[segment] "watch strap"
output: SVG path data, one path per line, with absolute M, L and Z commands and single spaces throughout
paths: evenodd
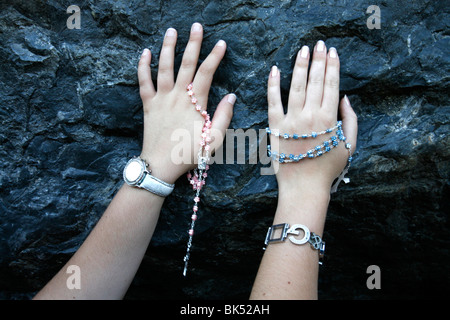
M 142 181 L 138 186 L 147 190 L 150 192 L 162 197 L 166 197 L 167 196 L 172 192 L 174 188 L 174 184 L 170 184 L 163 181 L 155 177 L 148 173 L 146 173 L 143 180 Z

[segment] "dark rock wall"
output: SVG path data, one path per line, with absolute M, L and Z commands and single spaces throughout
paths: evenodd
M 351 183 L 343 186 L 332 196 L 324 237 L 327 243 L 326 261 L 320 272 L 320 299 L 435 298 L 445 296 L 449 284 L 449 110 L 449 8 L 446 1 L 279 1 L 137 1 L 3 1 L 0 6 L 0 299 L 24 299 L 32 297 L 66 262 L 87 236 L 122 183 L 121 173 L 126 160 L 140 151 L 142 118 L 136 71 L 141 50 L 148 46 L 153 52 L 153 71 L 156 76 L 159 52 L 165 29 L 175 27 L 179 34 L 176 58 L 179 66 L 192 22 L 201 22 L 205 28 L 201 59 L 205 58 L 217 40 L 224 39 L 228 45 L 227 53 L 215 76 L 209 104 L 212 111 L 224 93 L 235 92 L 238 98 L 231 129 L 263 129 L 267 124 L 266 79 L 271 65 L 277 64 L 282 72 L 282 95 L 286 102 L 295 54 L 304 44 L 312 46 L 320 39 L 337 48 L 341 61 L 341 92 L 347 94 L 359 117 L 359 140 L 355 160 L 350 172 Z M 277 188 L 275 177 L 260 175 L 261 164 L 250 164 L 248 159 L 245 164 L 212 165 L 204 194 L 191 260 L 191 272 L 185 280 L 181 275 L 193 194 L 185 178 L 179 180 L 175 191 L 166 201 L 152 242 L 126 298 L 131 299 L 199 298 L 203 299 L 248 298 L 261 256 L 264 237 L 276 208 Z M 366 285 L 369 265 L 379 265 L 381 272 L 381 289 L 369 290 Z M 68 29 L 66 8 L 77 4 L 81 10 L 81 29 Z M 366 23 L 370 15 L 366 10 L 372 3 L 381 9 L 381 29 L 369 29 Z

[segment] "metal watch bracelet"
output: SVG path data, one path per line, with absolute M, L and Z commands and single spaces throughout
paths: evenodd
M 295 224 L 290 227 L 288 223 L 282 223 L 284 224 L 279 224 L 269 227 L 266 235 L 265 244 L 266 246 L 271 243 L 283 242 L 287 238 L 293 243 L 299 245 L 309 243 L 313 249 L 318 250 L 319 254 L 319 264 L 322 265 L 325 251 L 325 243 L 320 236 L 310 231 L 308 227 L 300 224 Z M 300 230 L 302 230 L 304 235 L 303 238 L 299 239 L 294 236 L 300 235 Z M 275 234 L 279 231 L 279 235 L 277 238 Z

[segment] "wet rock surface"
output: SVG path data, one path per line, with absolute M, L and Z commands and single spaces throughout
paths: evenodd
M 320 270 L 319 299 L 438 298 L 444 296 L 449 283 L 449 137 L 449 10 L 444 1 L 384 1 L 379 5 L 381 12 L 381 29 L 368 29 L 367 1 L 198 1 L 188 4 L 184 1 L 84 1 L 81 5 L 81 29 L 68 29 L 66 25 L 68 3 L 64 1 L 2 1 L 0 9 L 0 144 L 0 299 L 26 299 L 32 297 L 65 263 L 85 239 L 122 183 L 122 170 L 128 158 L 139 153 L 142 136 L 142 115 L 136 70 L 140 52 L 148 46 L 154 55 L 152 66 L 155 77 L 158 64 L 157 59 L 165 30 L 173 26 L 179 33 L 176 60 L 179 66 L 192 22 L 203 23 L 205 36 L 201 56 L 203 60 L 219 39 L 227 41 L 227 53 L 215 76 L 209 102 L 212 112 L 224 93 L 234 92 L 238 97 L 230 129 L 258 130 L 267 126 L 266 79 L 271 65 L 276 64 L 281 69 L 283 100 L 287 100 L 294 57 L 303 44 L 311 47 L 320 39 L 337 48 L 341 61 L 341 94 L 347 94 L 359 118 L 359 140 L 355 159 L 349 174 L 352 182 L 341 186 L 330 202 L 324 237 L 327 243 L 326 263 Z M 249 164 L 247 151 L 247 162 L 211 166 L 196 230 L 189 277 L 183 279 L 182 270 L 193 193 L 185 178 L 180 179 L 173 194 L 167 198 L 154 236 L 126 299 L 203 299 L 248 298 L 261 257 L 264 238 L 276 208 L 277 188 L 275 177 L 260 175 L 261 163 Z M 369 290 L 366 285 L 369 265 L 378 265 L 381 271 L 381 290 Z

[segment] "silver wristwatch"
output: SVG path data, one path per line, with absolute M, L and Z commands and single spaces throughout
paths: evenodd
M 162 197 L 166 197 L 172 192 L 174 188 L 174 184 L 170 184 L 163 181 L 151 175 L 151 171 L 148 167 L 148 165 L 144 160 L 139 157 L 134 157 L 128 161 L 123 171 L 123 176 L 124 180 L 128 185 L 145 189 L 152 193 Z

